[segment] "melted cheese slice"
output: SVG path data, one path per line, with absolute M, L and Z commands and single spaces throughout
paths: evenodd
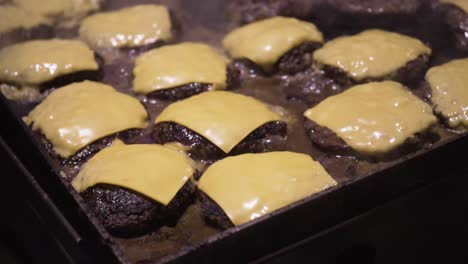
M 35 40 L 9 46 L 0 50 L 0 80 L 23 84 L 39 84 L 53 79 L 59 76 L 81 71 L 98 69 L 98 65 L 94 59 L 94 53 L 83 43 L 79 41 L 69 40 L 54 39 L 52 40 Z
M 99 152 L 88 161 L 82 168 L 76 178 L 72 181 L 72 185 L 78 192 L 82 192 L 91 187 L 97 184 L 110 184 L 127 188 L 142 194 L 166 206 L 175 197 L 177 193 L 190 178 L 193 174 L 194 170 L 188 157 L 181 152 L 159 145 L 122 145 L 112 146 Z
M 266 68 L 270 68 L 274 64 L 288 51 L 297 46 L 305 42 L 314 42 L 323 43 L 323 38 L 322 33 L 318 30 L 314 24 L 298 20 L 294 18 L 278 17 L 262 20 L 258 22 L 252 23 L 234 30 L 227 35 L 223 41 L 224 48 L 235 58 L 247 58 L 260 65 Z
M 86 41 L 90 45 L 96 47 L 133 47 L 151 44 L 161 40 L 168 41 L 171 37 L 171 22 L 169 13 L 166 7 L 158 5 L 139 5 L 128 8 L 126 8 L 113 12 L 100 13 L 87 17 L 82 23 L 80 29 L 80 37 Z
M 358 81 L 367 78 L 377 78 L 386 76 L 395 72 L 409 62 L 424 54 L 431 54 L 431 49 L 417 39 L 395 33 L 379 30 L 368 30 L 356 35 L 350 36 L 340 37 L 328 42 L 314 53 L 314 60 L 320 64 L 332 66 L 340 69 L 347 73 L 350 77 Z
M 267 106 L 253 98 L 235 93 L 222 91 L 214 91 L 200 94 L 181 101 L 176 102 L 168 106 L 157 118 L 155 122 L 157 124 L 163 122 L 173 122 L 186 127 L 206 138 L 225 152 L 228 153 L 240 142 L 257 128 L 269 122 L 281 120 L 279 115 L 268 109 Z
M 9 32 L 20 28 L 29 29 L 41 25 L 49 25 L 54 23 L 55 18 L 59 17 L 68 18 L 80 17 L 91 11 L 98 9 L 101 0 L 13 0 L 11 4 L 0 6 L 0 18 L 2 19 L 0 25 L 0 33 Z
M 451 4 L 461 9 L 467 13 L 468 13 L 468 1 L 466 0 L 441 0 L 441 3 L 444 3 Z
M 0 33 L 4 33 L 12 31 L 21 28 L 26 29 L 30 29 L 37 26 L 44 24 L 50 24 L 51 22 L 50 20 L 42 16 L 35 13 L 31 13 L 21 8 L 14 6 L 0 6 L 0 15 L 1 19 L 0 28 Z
M 450 127 L 455 128 L 462 126 L 468 127 L 468 59 L 459 59 L 430 69 L 426 75 L 426 79 L 431 88 L 432 94 L 431 100 L 435 106 L 435 111 L 443 116 L 447 120 Z
M 332 130 L 350 146 L 357 151 L 367 154 L 380 154 L 390 151 L 403 144 L 405 140 L 417 133 L 426 130 L 437 121 L 430 106 L 412 94 L 399 83 L 391 81 L 364 84 L 355 86 L 340 94 L 328 98 L 315 107 L 306 111 L 304 115 L 311 120 Z
M 21 8 L 26 11 L 44 16 L 55 16 L 70 17 L 83 15 L 91 11 L 98 9 L 100 4 L 101 0 L 39 0 L 13 0 L 13 3 Z
M 226 59 L 212 48 L 207 45 L 187 42 L 175 45 L 170 45 L 155 49 L 141 55 L 136 60 L 136 65 L 134 69 L 134 76 L 133 87 L 136 92 L 143 93 L 148 93 L 157 90 L 166 89 L 175 87 L 190 83 L 200 83 L 213 84 L 212 89 L 221 89 L 225 87 L 226 83 Z
M 199 181 L 199 188 L 220 206 L 235 225 L 239 225 L 264 215 L 328 188 L 337 184 L 319 163 L 315 161 L 308 155 L 290 152 L 271 152 L 259 154 L 247 154 L 226 158 L 214 164 L 208 168 Z
M 147 115 L 146 111 L 142 104 L 136 99 L 124 94 L 118 92 L 110 86 L 95 82 L 85 81 L 78 83 L 74 83 L 56 90 L 50 94 L 47 98 L 25 117 L 23 120 L 35 130 L 40 130 L 52 144 L 55 151 L 61 156 L 67 158 L 89 144 L 103 137 L 122 131 L 134 128 L 142 128 L 146 127 Z

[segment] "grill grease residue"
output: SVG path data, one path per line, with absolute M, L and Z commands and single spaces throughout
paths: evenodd
M 330 155 L 314 147 L 308 139 L 303 126 L 303 118 L 302 114 L 308 106 L 304 101 L 287 98 L 284 93 L 285 85 L 295 78 L 277 76 L 266 78 L 257 76 L 245 80 L 241 88 L 234 91 L 255 97 L 270 105 L 272 109 L 281 114 L 288 123 L 288 129 L 287 150 L 309 154 L 321 163 L 336 180 L 341 183 L 354 178 L 368 175 L 400 160 L 388 162 L 377 162 L 359 161 L 354 158 Z M 176 226 L 172 227 L 164 227 L 150 234 L 136 238 L 128 239 L 116 238 L 116 240 L 131 261 L 155 260 L 175 253 L 184 247 L 205 241 L 211 236 L 221 232 L 204 224 L 199 207 L 196 203 L 189 207 Z M 206 0 L 202 2 L 190 0 L 164 0 L 156 1 L 142 0 L 137 3 L 158 3 L 167 5 L 176 19 L 180 31 L 174 42 L 189 41 L 203 42 L 212 45 L 221 51 L 221 41 L 225 33 L 232 28 L 231 23 L 226 18 L 225 1 L 219 0 Z M 150 114 L 150 125 L 145 131 L 145 136 L 141 139 L 141 143 L 151 143 L 150 134 L 153 126 L 152 121 L 169 103 L 156 100 L 148 100 L 143 96 L 137 95 L 132 92 L 131 87 L 133 76 L 132 72 L 134 60 L 139 53 L 135 50 L 100 50 L 99 54 L 104 59 L 102 82 L 112 85 L 120 91 L 139 98 L 148 110 Z M 136 4 L 136 1 L 126 0 L 108 0 L 104 6 L 103 10 L 112 10 L 127 6 Z M 24 103 L 11 101 L 11 106 L 19 116 L 24 116 L 34 107 L 35 103 Z M 330 83 L 331 90 L 326 94 L 311 93 L 312 101 L 321 101 L 326 95 L 330 95 L 340 92 L 343 88 Z M 77 38 L 77 28 L 54 30 L 55 36 L 67 38 Z M 436 56 L 432 62 L 437 64 L 461 55 L 447 52 L 435 52 Z M 439 125 L 436 129 L 442 141 L 457 134 Z M 4 39 L 0 37 L 0 47 L 7 42 L 17 42 L 27 39 L 26 35 L 20 36 L 13 40 L 9 37 Z M 79 168 L 73 167 L 60 167 L 68 175 L 75 175 Z M 324 31 L 326 37 L 335 36 L 340 33 Z M 412 34 L 417 36 L 422 33 L 414 29 Z M 429 40 L 434 38 L 429 37 L 424 39 Z

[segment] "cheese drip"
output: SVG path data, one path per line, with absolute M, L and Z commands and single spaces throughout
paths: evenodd
M 199 181 L 199 188 L 220 206 L 229 218 L 236 226 L 269 213 L 328 188 L 337 184 L 319 163 L 315 161 L 308 155 L 290 152 L 271 152 L 259 154 L 247 154 L 226 158 L 217 162 L 208 168 Z
M 431 49 L 417 39 L 395 33 L 379 30 L 367 30 L 353 36 L 346 36 L 337 38 L 328 42 L 314 53 L 314 60 L 320 64 L 332 66 L 341 69 L 352 78 L 359 81 L 368 78 L 375 78 L 384 77 L 393 73 L 404 66 L 409 62 L 424 54 L 431 54 Z
M 0 15 L 1 19 L 0 28 L 0 33 L 4 33 L 12 31 L 21 28 L 26 29 L 30 29 L 37 26 L 42 25 L 50 24 L 52 22 L 45 17 L 35 13 L 31 13 L 21 8 L 14 6 L 0 6 Z
M 323 38 L 322 33 L 318 30 L 314 24 L 298 20 L 294 18 L 278 17 L 274 17 L 246 25 L 232 31 L 224 38 L 223 43 L 224 48 L 235 58 L 247 58 L 260 65 L 266 68 L 270 68 L 274 64 L 288 51 L 297 46 L 305 42 L 312 42 L 323 43 Z
M 99 152 L 88 161 L 82 168 L 78 175 L 72 182 L 72 186 L 79 192 L 83 192 L 87 189 L 98 184 L 110 184 L 126 188 L 135 191 L 148 197 L 164 205 L 168 205 L 178 192 L 194 173 L 191 160 L 184 153 L 159 145 L 119 145 L 121 144 L 104 149 Z
M 431 99 L 436 112 L 441 114 L 447 121 L 449 126 L 453 128 L 458 128 L 462 126 L 468 127 L 468 59 L 458 59 L 436 67 L 431 68 L 426 75 L 426 79 L 431 88 L 432 95 Z
M 98 70 L 98 65 L 95 60 L 93 51 L 88 48 L 83 42 L 72 40 L 52 39 L 54 40 L 34 40 L 8 46 L 0 50 L 0 80 L 21 84 L 39 84 L 53 79 L 59 76 L 81 71 L 94 70 Z
M 110 86 L 95 82 L 85 81 L 80 83 L 74 83 L 58 89 L 53 92 L 40 104 L 24 118 L 25 124 L 32 125 L 32 129 L 41 131 L 52 144 L 56 153 L 63 157 L 68 158 L 84 147 L 101 138 L 115 133 L 134 128 L 142 128 L 146 127 L 147 114 L 145 109 L 141 103 L 136 99 L 116 91 Z
M 171 22 L 169 13 L 166 7 L 158 5 L 138 5 L 132 7 L 126 8 L 116 11 L 96 14 L 88 17 L 82 22 L 80 29 L 80 37 L 86 41 L 90 45 L 94 47 L 133 47 L 146 45 L 154 43 L 158 41 L 168 41 L 171 37 Z
M 143 93 L 148 93 L 157 90 L 166 89 L 175 87 L 190 83 L 198 83 L 213 84 L 212 89 L 221 89 L 225 87 L 226 83 L 226 59 L 212 48 L 204 44 L 185 42 L 185 43 L 174 45 L 168 45 L 160 48 L 154 49 L 139 56 L 136 60 L 136 65 L 134 69 L 134 76 L 133 87 L 136 92 Z
M 444 3 L 451 4 L 459 8 L 465 12 L 468 13 L 468 1 L 466 0 L 441 0 L 441 3 Z
M 223 91 L 214 91 L 197 95 L 181 101 L 176 102 L 168 106 L 157 118 L 155 122 L 157 124 L 163 122 L 173 122 L 186 127 L 204 137 L 226 153 L 228 153 L 240 142 L 257 128 L 269 122 L 281 120 L 279 116 L 267 108 L 267 106 L 253 98 L 244 95 Z
M 322 126 L 329 128 L 347 143 L 351 147 L 357 151 L 367 154 L 381 154 L 390 151 L 403 144 L 405 140 L 417 133 L 424 131 L 437 122 L 430 106 L 412 94 L 399 83 L 391 81 L 364 84 L 355 86 L 340 94 L 328 98 L 315 107 L 306 111 L 304 115 L 311 120 Z

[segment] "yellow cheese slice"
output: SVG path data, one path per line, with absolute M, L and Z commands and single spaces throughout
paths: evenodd
M 59 76 L 81 71 L 98 69 L 98 65 L 95 60 L 93 51 L 88 48 L 82 41 L 54 39 L 52 40 L 34 40 L 8 46 L 0 50 L 0 80 L 22 84 L 39 84 L 53 79 Z
M 175 87 L 190 83 L 200 83 L 213 84 L 212 89 L 221 89 L 225 87 L 226 83 L 226 59 L 212 48 L 204 44 L 187 42 L 175 45 L 168 45 L 160 48 L 154 49 L 139 56 L 136 60 L 134 71 L 135 78 L 133 82 L 133 87 L 136 92 L 143 93 L 148 93 L 157 90 L 166 89 Z
M 24 29 L 29 29 L 41 25 L 50 25 L 57 21 L 58 18 L 73 19 L 80 18 L 91 11 L 98 10 L 101 0 L 13 0 L 12 2 L 4 5 L 0 5 L 0 18 L 2 19 L 0 25 L 0 33 L 4 33 L 23 28 Z
M 274 211 L 337 184 L 319 163 L 315 161 L 308 155 L 290 152 L 272 152 L 259 154 L 247 154 L 226 158 L 214 164 L 208 168 L 199 181 L 199 188 L 219 205 L 234 224 L 239 225 Z
M 441 0 L 441 3 L 444 3 L 451 4 L 461 9 L 467 13 L 468 13 L 468 1 L 466 0 Z
M 329 128 L 347 143 L 351 147 L 357 151 L 367 154 L 382 154 L 392 150 L 404 143 L 404 141 L 418 132 L 422 132 L 437 122 L 430 106 L 415 96 L 399 83 L 391 81 L 376 82 L 355 86 L 340 94 L 328 98 L 315 107 L 306 111 L 304 115 L 311 120 L 322 126 Z
M 341 69 L 352 78 L 358 81 L 367 78 L 377 78 L 386 76 L 395 72 L 409 62 L 424 54 L 431 54 L 431 49 L 417 39 L 396 33 L 379 30 L 365 30 L 357 35 L 340 37 L 326 43 L 322 48 L 315 51 L 314 56 L 314 60 L 320 64 L 332 66 Z
M 223 43 L 224 48 L 229 52 L 232 57 L 237 58 L 247 58 L 256 63 L 266 68 L 270 68 L 274 64 L 288 51 L 297 46 L 305 42 L 312 42 L 323 43 L 323 38 L 322 33 L 318 30 L 314 24 L 298 20 L 294 18 L 280 17 L 274 17 L 246 25 L 232 31 L 224 38 Z
M 121 145 L 119 144 L 105 149 L 99 152 L 84 164 L 76 178 L 72 181 L 72 185 L 78 192 L 82 192 L 89 188 L 98 184 L 110 184 L 126 188 L 142 194 L 166 206 L 175 197 L 177 193 L 190 178 L 194 172 L 191 161 L 184 153 L 159 145 Z
M 171 22 L 169 13 L 166 7 L 159 5 L 139 5 L 127 8 L 116 11 L 96 14 L 90 16 L 83 20 L 80 29 L 80 37 L 93 47 L 133 47 L 151 44 L 161 40 L 166 41 L 171 38 Z
M 228 153 L 240 142 L 257 128 L 269 122 L 280 120 L 280 116 L 268 109 L 268 107 L 254 98 L 239 94 L 223 91 L 214 91 L 197 95 L 181 101 L 176 102 L 168 106 L 156 119 L 155 123 L 168 122 L 173 122 L 186 127 L 204 137 L 226 153 Z
M 40 130 L 52 144 L 55 151 L 61 156 L 66 158 L 71 156 L 84 147 L 101 138 L 118 132 L 134 128 L 144 128 L 147 124 L 147 112 L 141 103 L 136 99 L 132 97 L 118 92 L 110 86 L 95 82 L 86 81 L 78 83 L 74 83 L 58 89 L 53 92 L 40 104 L 24 118 L 25 123 L 32 126 L 33 130 Z
M 35 13 L 39 15 L 52 17 L 53 16 L 71 17 L 83 15 L 91 11 L 99 9 L 100 2 L 103 0 L 39 0 L 13 0 L 13 3 L 17 6 L 31 13 Z
M 31 13 L 23 9 L 16 6 L 6 5 L 4 6 L 0 6 L 0 16 L 1 20 L 0 27 L 0 33 L 4 33 L 23 28 L 24 29 L 30 29 L 37 26 L 45 24 L 49 24 L 52 22 L 45 17 L 35 13 Z
M 437 113 L 440 113 L 447 121 L 450 127 L 455 128 L 462 126 L 468 127 L 468 59 L 458 59 L 436 67 L 431 68 L 426 75 L 426 79 L 431 88 L 432 95 L 431 99 Z

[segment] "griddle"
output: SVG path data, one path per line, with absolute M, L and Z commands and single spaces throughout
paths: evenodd
M 15 207 L 34 212 L 54 234 L 53 239 L 65 253 L 67 261 L 81 263 L 94 262 L 117 263 L 238 263 L 252 261 L 279 250 L 293 243 L 307 238 L 390 200 L 444 177 L 450 169 L 468 167 L 465 163 L 468 152 L 468 138 L 466 133 L 456 133 L 445 128 L 440 124 L 436 129 L 442 137 L 431 146 L 392 161 L 378 162 L 360 161 L 356 173 L 349 174 L 339 164 L 344 157 L 336 157 L 317 149 L 308 142 L 299 121 L 293 124 L 287 145 L 287 149 L 310 154 L 319 159 L 327 169 L 335 168 L 331 174 L 339 182 L 337 186 L 297 202 L 251 222 L 223 231 L 208 226 L 202 221 L 199 207 L 196 203 L 189 208 L 175 227 L 164 227 L 153 233 L 137 238 L 127 239 L 112 237 L 100 224 L 86 206 L 80 196 L 62 175 L 64 168 L 50 157 L 38 140 L 37 136 L 21 120 L 36 104 L 10 101 L 0 95 L 0 115 L 3 119 L 0 129 L 1 161 L 20 177 L 6 181 L 8 190 L 4 193 L 10 198 L 21 194 L 29 201 L 26 206 L 13 200 L 9 209 L 16 213 Z M 172 1 L 145 1 L 140 2 L 162 3 L 168 5 L 181 26 L 181 32 L 178 41 L 202 41 L 220 49 L 220 41 L 225 33 L 236 25 L 227 19 L 225 1 L 217 0 L 192 1 L 188 0 Z M 304 105 L 284 99 L 280 87 L 281 77 L 248 79 L 237 92 L 253 96 L 267 103 L 287 109 L 289 114 L 297 116 L 305 109 Z M 435 51 L 433 65 L 467 54 L 456 53 L 448 46 Z M 104 75 L 105 82 L 112 83 L 121 91 L 134 96 L 126 87 L 119 87 L 120 78 L 112 72 Z M 102 9 L 113 10 L 136 2 L 121 0 L 109 0 Z M 156 116 L 168 103 L 145 102 L 152 117 Z M 404 30 L 427 41 L 434 40 L 434 32 Z M 69 37 L 75 34 L 72 29 L 54 32 L 57 37 Z M 25 225 L 25 235 L 39 236 L 39 230 L 27 230 L 27 220 L 19 223 Z M 328 32 L 324 30 L 325 36 L 335 36 L 340 28 Z M 349 33 L 353 29 L 346 28 L 342 33 Z

